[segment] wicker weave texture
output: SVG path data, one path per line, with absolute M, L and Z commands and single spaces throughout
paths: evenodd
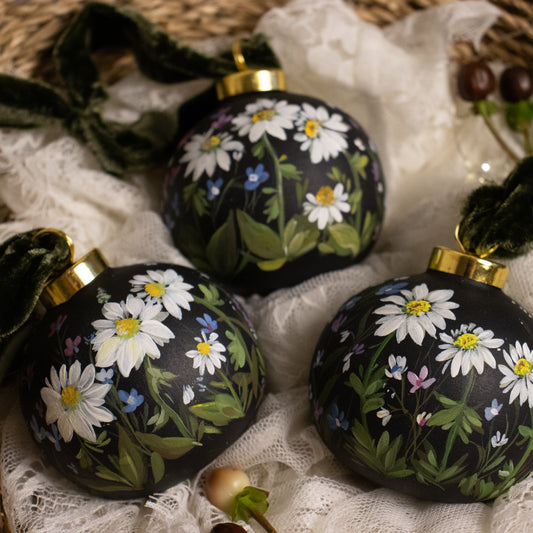
M 72 17 L 88 0 L 1 0 L 0 5 L 0 72 L 32 79 L 49 79 L 52 71 L 50 51 L 58 35 Z M 208 38 L 225 35 L 230 36 L 251 31 L 262 14 L 274 7 L 284 5 L 288 0 L 105 0 L 111 4 L 129 7 L 139 12 L 158 25 L 175 39 L 188 43 Z M 492 0 L 493 4 L 501 9 L 501 16 L 484 38 L 478 54 L 488 59 L 500 59 L 508 64 L 533 65 L 533 2 L 526 0 Z M 402 18 L 414 11 L 453 2 L 458 0 L 345 0 L 351 3 L 358 14 L 362 19 L 380 26 L 384 26 Z M 119 77 L 131 69 L 131 58 L 105 54 L 101 57 L 102 67 L 108 79 Z M 451 56 L 463 61 L 469 59 L 475 53 L 470 43 L 459 43 L 450 52 Z

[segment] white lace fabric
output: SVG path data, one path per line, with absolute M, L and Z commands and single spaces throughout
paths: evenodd
M 270 491 L 268 517 L 279 533 L 380 533 L 533 532 L 533 477 L 527 478 L 491 504 L 445 504 L 423 501 L 374 485 L 339 464 L 318 437 L 310 413 L 307 384 L 310 363 L 320 331 L 347 297 L 386 279 L 424 271 L 433 245 L 454 247 L 454 230 L 465 195 L 479 184 L 474 162 L 495 148 L 491 137 L 479 124 L 479 118 L 457 112 L 453 88 L 453 71 L 448 49 L 457 38 L 478 42 L 499 14 L 489 2 L 467 1 L 426 9 L 383 29 L 362 22 L 342 0 L 294 0 L 283 8 L 274 9 L 263 16 L 256 30 L 266 34 L 281 60 L 291 92 L 318 97 L 345 110 L 359 121 L 379 148 L 387 183 L 386 215 L 381 236 L 372 253 L 360 265 L 318 276 L 294 287 L 280 290 L 266 297 L 253 296 L 244 301 L 256 327 L 268 365 L 268 393 L 254 425 L 209 467 L 230 464 L 245 468 L 253 484 Z M 76 257 L 98 246 L 114 267 L 148 260 L 190 264 L 174 247 L 159 215 L 161 179 L 139 174 L 124 182 L 102 172 L 86 148 L 60 131 L 0 131 L 0 200 L 14 213 L 11 221 L 0 224 L 0 242 L 15 234 L 38 227 L 56 227 L 68 233 L 76 244 Z M 27 533 L 208 533 L 214 524 L 228 519 L 208 502 L 202 492 L 203 474 L 144 500 L 112 501 L 86 495 L 44 464 L 21 415 L 13 386 L 0 390 L 0 476 L 5 509 L 12 531 Z M 114 86 L 107 111 L 116 118 L 131 119 L 145 106 L 162 108 L 179 103 L 191 88 L 178 85 L 161 86 L 135 75 Z M 533 266 L 531 253 L 509 263 L 511 269 L 505 292 L 533 312 L 533 282 L 528 274 Z M 254 520 L 244 527 L 250 532 L 262 530 Z M 476 138 L 466 146 L 457 140 L 472 138 Z

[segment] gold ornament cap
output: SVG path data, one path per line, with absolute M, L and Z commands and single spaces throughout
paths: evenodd
M 65 234 L 59 230 L 51 229 L 45 229 L 39 233 L 50 232 L 57 233 L 64 237 L 70 248 L 70 259 L 71 265 L 66 268 L 60 275 L 46 284 L 40 296 L 40 301 L 43 306 L 48 309 L 59 305 L 67 301 L 80 290 L 91 282 L 108 267 L 108 263 L 98 249 L 94 249 L 74 263 L 73 261 L 74 253 L 74 246 L 72 240 Z
M 222 100 L 229 97 L 248 92 L 260 92 L 286 89 L 284 72 L 280 69 L 249 69 L 246 64 L 241 49 L 240 39 L 233 43 L 232 53 L 238 72 L 230 74 L 224 77 L 216 83 L 216 90 L 218 99 Z
M 461 276 L 489 285 L 499 288 L 503 288 L 508 272 L 508 267 L 502 264 L 498 263 L 463 252 L 459 252 L 445 247 L 435 247 L 429 259 L 428 268 L 429 269 Z

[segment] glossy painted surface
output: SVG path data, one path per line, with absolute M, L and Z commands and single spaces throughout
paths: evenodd
M 511 485 L 527 476 L 533 468 L 533 318 L 499 289 L 455 275 L 429 270 L 423 274 L 389 281 L 348 299 L 322 333 L 314 355 L 310 376 L 311 405 L 316 426 L 325 443 L 344 465 L 374 482 L 417 497 L 439 501 L 460 502 L 489 500 L 508 490 Z
M 237 301 L 207 277 L 187 268 L 166 264 L 150 264 L 108 269 L 64 304 L 49 310 L 33 334 L 25 350 L 27 361 L 20 384 L 21 405 L 32 435 L 50 463 L 72 481 L 93 493 L 109 498 L 133 498 L 161 491 L 195 474 L 239 437 L 252 422 L 263 394 L 264 366 L 253 327 Z
M 225 99 L 216 113 L 203 119 L 180 143 L 170 163 L 165 185 L 164 219 L 172 233 L 176 246 L 200 269 L 227 283 L 236 292 L 244 294 L 256 293 L 265 294 L 280 287 L 291 286 L 322 272 L 345 267 L 361 260 L 370 250 L 379 234 L 383 215 L 384 179 L 376 148 L 358 123 L 351 117 L 317 99 L 279 91 L 249 93 Z

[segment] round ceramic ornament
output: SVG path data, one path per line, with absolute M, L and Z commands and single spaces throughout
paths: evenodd
M 507 273 L 507 267 L 469 254 L 435 247 L 425 273 L 388 281 L 367 289 L 346 301 L 322 333 L 314 355 L 310 377 L 310 394 L 316 427 L 325 443 L 343 464 L 375 483 L 421 498 L 450 502 L 468 502 L 494 499 L 533 470 L 533 317 L 501 290 Z
M 375 147 L 357 121 L 342 111 L 315 98 L 286 92 L 282 70 L 248 70 L 237 45 L 233 52 L 240 72 L 224 77 L 217 85 L 220 107 L 213 113 L 199 121 L 180 142 L 170 163 L 165 182 L 164 218 L 172 233 L 176 246 L 200 269 L 227 283 L 235 292 L 265 294 L 282 287 L 291 286 L 322 272 L 342 268 L 359 261 L 368 254 L 379 233 L 383 216 L 384 185 L 381 164 Z
M 20 385 L 21 406 L 32 435 L 50 464 L 72 481 L 92 493 L 108 498 L 135 498 L 161 491 L 195 474 L 238 438 L 252 422 L 263 394 L 264 384 L 264 364 L 253 327 L 237 300 L 206 276 L 188 268 L 171 264 L 155 263 L 109 268 L 99 252 L 95 249 L 46 286 L 40 300 L 48 309 L 24 348 L 25 362 Z

